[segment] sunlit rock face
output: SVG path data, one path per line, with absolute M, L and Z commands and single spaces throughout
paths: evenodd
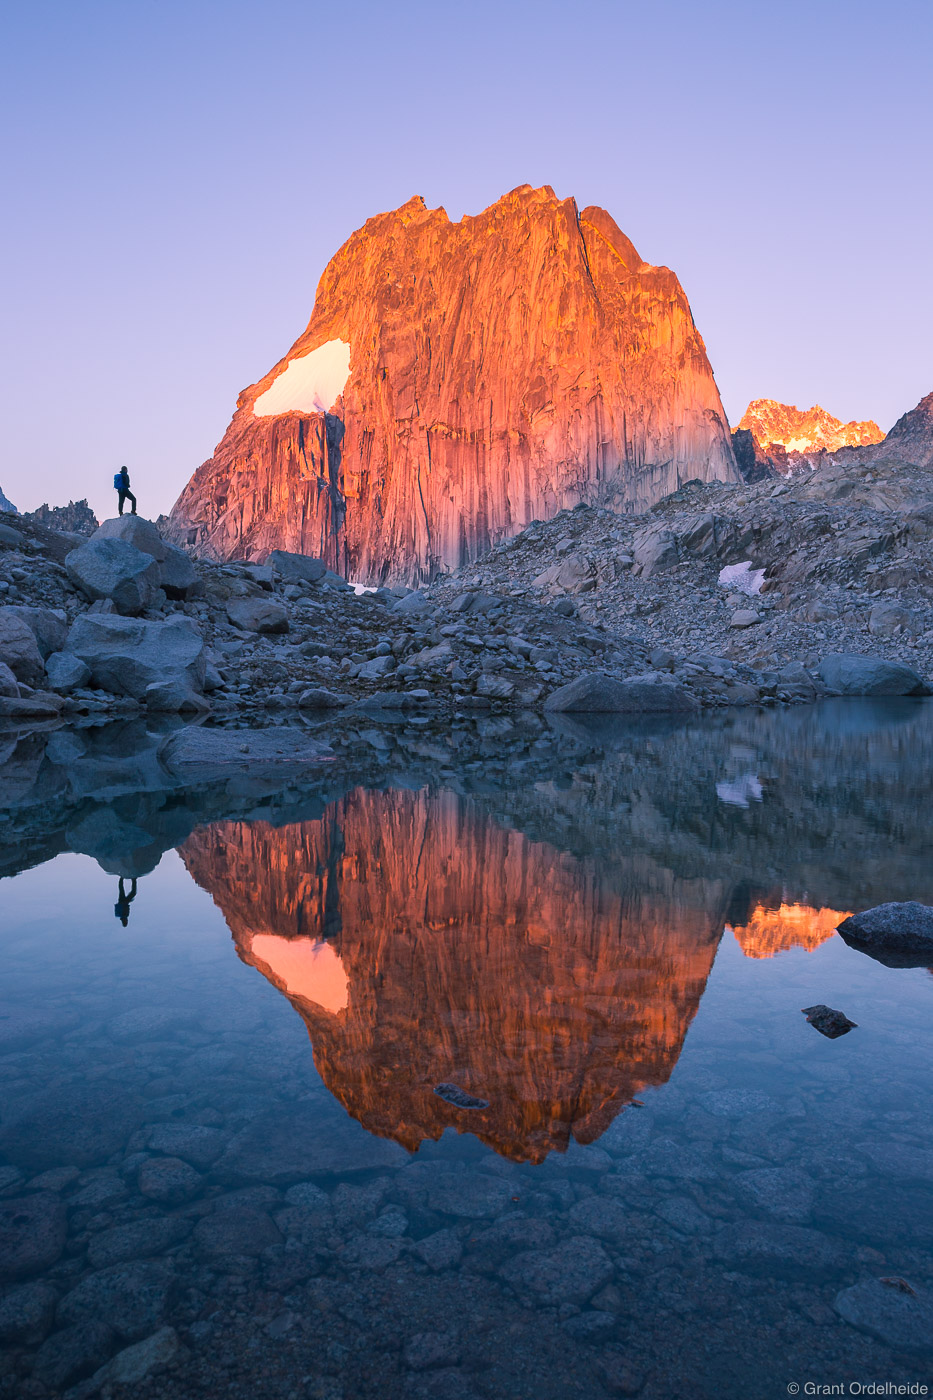
M 877 424 L 870 420 L 842 423 L 817 404 L 805 410 L 769 399 L 757 399 L 750 402 L 735 431 L 738 436 L 746 432 L 751 433 L 751 446 L 755 462 L 779 473 L 817 464 L 822 454 L 835 452 L 843 448 L 865 446 L 881 442 L 885 436 Z M 746 477 L 754 475 L 746 470 Z
M 198 469 L 171 512 L 170 538 L 213 557 L 262 560 L 273 547 L 315 554 L 357 581 L 418 581 L 458 566 L 531 522 L 583 501 L 622 511 L 646 508 L 690 478 L 737 480 L 730 434 L 707 356 L 683 290 L 671 270 L 646 264 L 606 211 L 558 199 L 550 188 L 521 186 L 480 214 L 454 222 L 419 198 L 371 219 L 346 242 L 323 271 L 308 329 L 265 377 L 241 393 L 232 422 L 213 457 Z
M 833 936 L 839 924 L 848 916 L 847 912 L 824 908 L 811 908 L 803 903 L 781 903 L 773 909 L 758 903 L 751 911 L 746 923 L 733 928 L 734 935 L 746 956 L 760 959 L 774 957 L 777 953 L 793 948 L 801 948 L 812 951 Z
M 186 867 L 222 909 L 243 960 L 256 967 L 287 996 L 308 1025 L 316 1065 L 329 1089 L 366 1128 L 412 1149 L 450 1126 L 471 1131 L 510 1159 L 537 1161 L 575 1140 L 594 1142 L 633 1095 L 669 1078 L 702 994 L 722 928 L 720 887 L 668 876 L 655 887 L 612 888 L 595 866 L 494 823 L 468 800 L 450 793 L 356 791 L 330 807 L 323 818 L 277 829 L 262 823 L 222 823 L 196 831 L 180 848 Z M 490 1103 L 485 1111 L 457 1109 L 433 1092 L 447 1081 Z

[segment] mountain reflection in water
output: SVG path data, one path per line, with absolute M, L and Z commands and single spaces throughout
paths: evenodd
M 541 1161 L 550 1150 L 595 1141 L 634 1094 L 668 1080 L 699 1004 L 721 934 L 726 901 L 719 881 L 680 879 L 637 859 L 622 880 L 592 860 L 578 858 L 495 823 L 475 802 L 451 792 L 358 789 L 331 805 L 322 819 L 276 828 L 265 823 L 225 822 L 197 830 L 179 849 L 189 871 L 221 908 L 243 960 L 257 968 L 287 996 L 308 1026 L 316 1066 L 331 1091 L 366 1128 L 412 1149 L 452 1125 L 469 1130 L 513 1160 Z M 489 1108 L 476 1113 L 448 1105 L 433 1092 L 445 1080 L 489 1101 Z

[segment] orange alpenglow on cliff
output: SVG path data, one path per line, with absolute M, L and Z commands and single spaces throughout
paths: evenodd
M 711 910 L 696 900 L 704 882 L 666 880 L 667 899 L 604 879 L 597 865 L 497 825 L 469 800 L 452 793 L 356 791 L 332 804 L 321 819 L 275 828 L 264 823 L 224 822 L 198 829 L 179 850 L 188 870 L 222 910 L 240 955 L 286 995 L 309 1029 L 316 1067 L 328 1089 L 363 1126 L 412 1150 L 451 1127 L 470 1132 L 513 1160 L 540 1161 L 551 1151 L 597 1140 L 634 1094 L 668 1081 L 700 1001 L 719 942 L 721 891 L 714 891 Z M 450 1081 L 489 1104 L 479 1113 L 452 1107 L 434 1092 Z
M 672 270 L 647 265 L 607 212 L 522 185 L 479 215 L 451 223 L 443 209 L 428 209 L 420 197 L 367 221 L 334 256 L 322 275 L 308 329 L 265 377 L 240 394 L 234 418 L 213 457 L 197 470 L 171 512 L 169 538 L 209 557 L 261 560 L 275 547 L 311 554 L 357 582 L 422 581 L 469 561 L 533 521 L 585 501 L 621 512 L 645 509 L 689 478 L 738 480 L 730 434 L 713 374 L 683 290 Z
M 869 420 L 844 423 L 831 415 L 819 405 L 803 410 L 768 399 L 757 399 L 750 402 L 736 430 L 747 430 L 751 432 L 758 449 L 766 455 L 770 449 L 780 448 L 786 453 L 834 452 L 844 447 L 865 446 L 883 441 L 885 435 L 876 423 Z

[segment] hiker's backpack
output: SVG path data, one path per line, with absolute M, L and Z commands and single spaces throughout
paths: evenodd
M 118 472 L 114 476 L 113 480 L 115 489 L 119 490 L 123 489 L 124 478 L 123 477 L 122 472 Z

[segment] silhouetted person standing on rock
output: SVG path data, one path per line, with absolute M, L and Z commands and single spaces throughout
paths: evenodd
M 122 517 L 124 505 L 127 499 L 131 502 L 133 515 L 137 514 L 137 505 L 135 496 L 130 490 L 130 478 L 127 468 L 124 464 L 114 478 L 114 486 L 118 493 L 118 513 Z
M 114 907 L 115 916 L 119 918 L 124 927 L 127 927 L 130 910 L 130 905 L 137 895 L 137 881 L 136 877 L 131 877 L 131 888 L 128 895 L 125 889 L 124 884 L 124 877 L 120 876 L 118 886 L 118 899 Z

